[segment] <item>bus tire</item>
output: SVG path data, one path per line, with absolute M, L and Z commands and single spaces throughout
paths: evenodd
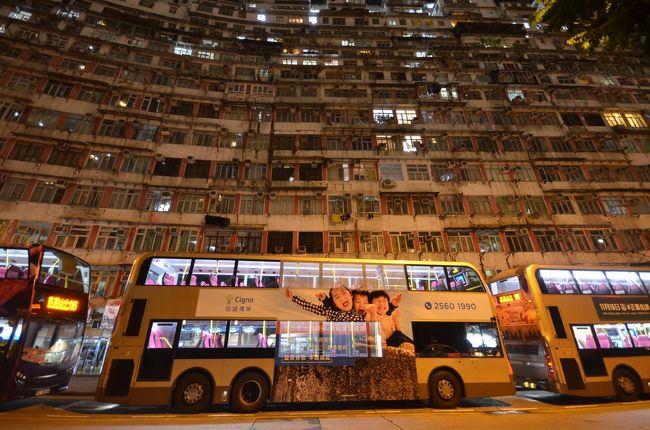
M 264 376 L 257 372 L 248 372 L 238 377 L 233 385 L 231 395 L 231 408 L 235 411 L 241 413 L 253 413 L 257 412 L 263 408 L 269 395 L 269 384 Z
M 641 386 L 638 379 L 634 373 L 627 369 L 617 369 L 613 375 L 613 381 L 616 398 L 622 402 L 629 402 L 638 400 L 641 392 Z
M 429 386 L 430 402 L 435 408 L 442 409 L 453 409 L 457 407 L 460 401 L 462 393 L 462 388 L 459 379 L 452 373 L 448 371 L 442 370 L 434 373 L 429 380 Z
M 204 411 L 211 404 L 212 396 L 212 385 L 209 379 L 204 375 L 200 373 L 189 373 L 181 378 L 177 383 L 174 389 L 173 396 L 173 408 L 177 411 L 183 413 L 199 413 Z

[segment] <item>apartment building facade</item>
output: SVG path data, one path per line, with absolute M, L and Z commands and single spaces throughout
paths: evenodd
M 596 263 L 641 264 L 650 261 L 650 61 L 634 54 L 586 57 L 567 44 L 564 35 L 547 34 L 529 22 L 537 7 L 531 1 L 453 0 L 229 0 L 83 0 L 30 2 L 25 0 L 0 3 L 0 242 L 12 244 L 39 242 L 59 247 L 90 261 L 94 268 L 91 339 L 99 356 L 112 324 L 102 315 L 122 294 L 131 262 L 139 253 L 152 250 L 260 254 L 304 254 L 391 259 L 469 261 L 488 273 L 525 263 L 578 264 Z M 97 359 L 85 371 L 97 371 Z

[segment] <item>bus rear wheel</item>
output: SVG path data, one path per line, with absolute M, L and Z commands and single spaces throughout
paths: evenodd
M 202 374 L 198 373 L 191 373 L 181 378 L 176 385 L 173 395 L 173 406 L 176 411 L 183 413 L 199 413 L 205 410 L 211 404 L 212 394 L 212 386 L 208 378 Z
M 434 373 L 430 379 L 429 387 L 430 397 L 430 401 L 434 407 L 441 409 L 452 409 L 457 407 L 460 401 L 462 392 L 461 383 L 455 375 L 448 371 L 439 371 Z
M 252 413 L 257 412 L 262 409 L 266 402 L 269 392 L 269 386 L 265 377 L 257 372 L 249 372 L 240 376 L 235 382 L 232 389 L 231 398 L 231 406 L 234 411 L 242 413 Z
M 637 377 L 630 371 L 626 369 L 619 369 L 613 373 L 613 381 L 616 397 L 619 401 L 626 402 L 635 401 L 639 399 L 641 391 L 641 387 Z

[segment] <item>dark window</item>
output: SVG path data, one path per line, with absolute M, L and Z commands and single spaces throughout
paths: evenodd
M 606 125 L 601 115 L 596 113 L 583 113 L 583 117 L 585 121 L 588 126 L 604 126 Z
M 178 176 L 179 173 L 181 160 L 174 158 L 168 158 L 161 160 L 157 161 L 154 170 L 153 174 L 161 176 Z
M 577 113 L 571 113 L 563 112 L 565 113 L 561 113 L 561 116 L 563 121 L 565 125 L 572 126 L 581 126 L 582 124 L 580 117 Z

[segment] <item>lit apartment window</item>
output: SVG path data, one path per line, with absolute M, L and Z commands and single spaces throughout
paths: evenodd
M 293 24 L 300 24 L 304 23 L 304 18 L 296 17 L 289 17 L 288 19 L 288 23 Z
M 192 54 L 192 45 L 188 43 L 178 42 L 176 42 L 176 44 L 174 48 L 174 54 L 179 55 L 187 56 L 191 56 Z
M 101 170 L 112 170 L 114 166 L 115 162 L 115 158 L 114 154 L 101 152 L 93 151 L 89 156 L 87 161 L 84 167 L 88 169 Z
M 612 127 L 617 126 L 625 126 L 627 125 L 624 118 L 622 114 L 614 112 L 607 112 L 603 114 L 608 125 Z
M 173 194 L 172 192 L 168 191 L 150 190 L 147 195 L 145 203 L 145 210 L 149 211 L 160 212 L 169 212 L 171 209 Z
M 407 135 L 402 137 L 402 146 L 403 152 L 417 152 L 421 148 L 422 144 L 422 140 L 421 136 L 417 135 Z
M 266 14 L 257 14 L 257 20 L 261 22 L 266 22 L 267 18 Z
M 606 229 L 603 230 L 599 229 L 589 229 L 587 231 L 590 235 L 593 246 L 595 250 L 604 251 L 618 251 L 618 246 L 614 238 L 614 234 L 612 230 Z
M 641 115 L 636 113 L 625 113 L 624 115 L 628 126 L 630 127 L 637 128 L 642 128 L 647 127 L 645 121 Z
M 416 111 L 414 110 L 405 110 L 400 109 L 396 110 L 395 115 L 397 119 L 397 123 L 400 124 L 410 124 L 414 123 L 417 117 L 416 116 Z
M 11 19 L 23 21 L 29 21 L 32 15 L 32 12 L 19 8 L 21 7 L 17 7 L 15 8 L 9 12 L 8 17 Z

